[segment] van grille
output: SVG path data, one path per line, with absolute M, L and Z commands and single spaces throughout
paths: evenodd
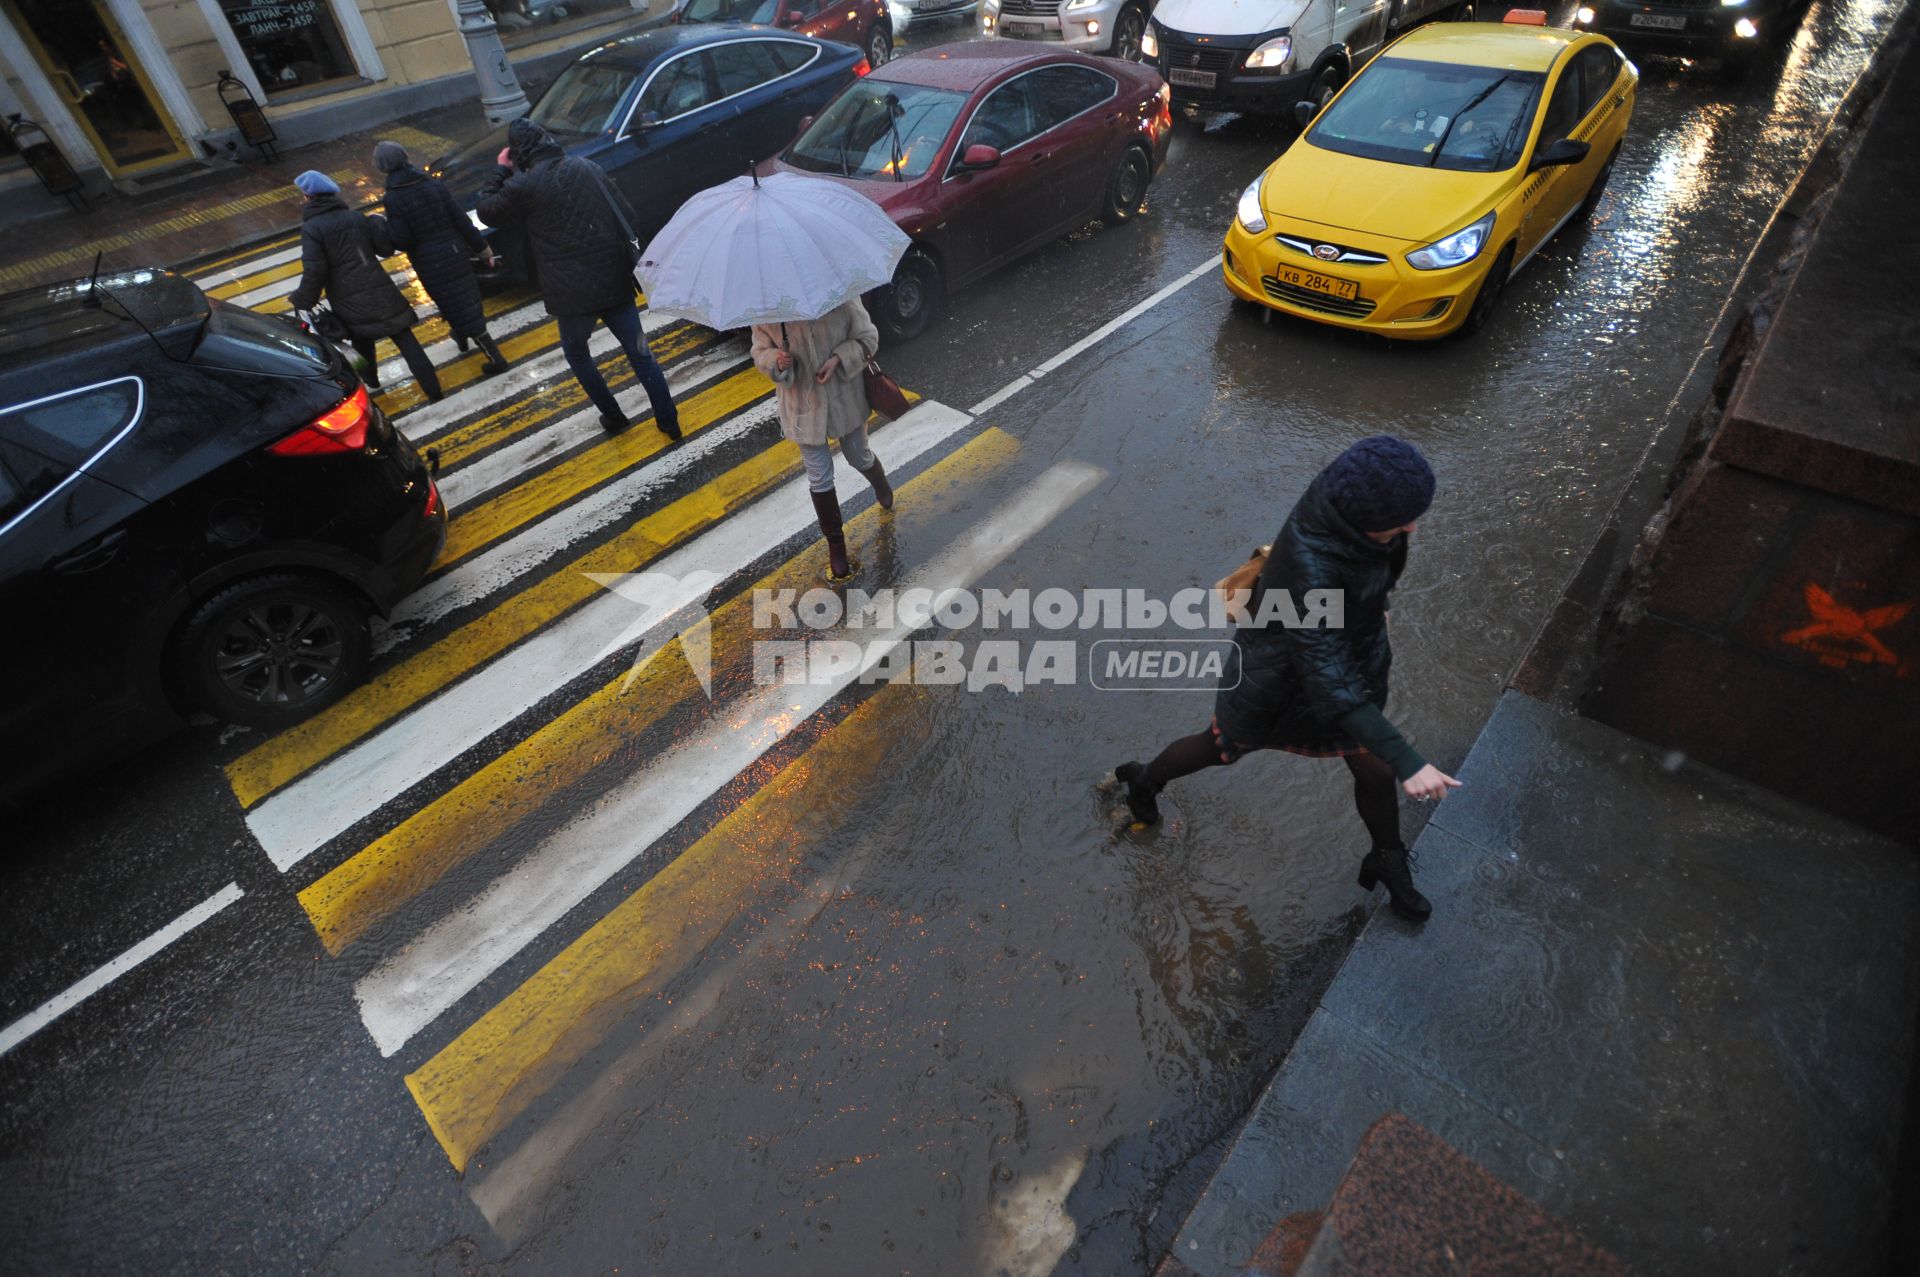
M 1230 70 L 1239 54 L 1237 50 L 1227 50 L 1162 40 L 1162 69 L 1182 69 L 1223 73 Z
M 1027 17 L 1051 17 L 1057 15 L 1061 6 L 1061 0 L 1003 0 L 1001 11 L 1003 15 Z

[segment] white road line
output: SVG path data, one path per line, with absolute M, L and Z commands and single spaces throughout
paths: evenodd
M 355 991 L 365 1025 L 384 1056 L 389 1056 L 677 824 L 910 636 L 916 627 L 908 619 L 868 643 L 864 664 L 827 683 L 767 687 L 659 757 L 549 839 L 462 909 L 435 923 L 358 982 Z M 939 591 L 969 587 L 1105 478 L 1105 472 L 1084 462 L 1066 461 L 1051 467 L 916 574 L 911 587 Z
M 525 478 L 531 470 L 580 445 L 608 438 L 596 409 L 591 404 L 566 416 L 543 424 L 459 467 L 449 470 L 436 480 L 450 508 L 458 512 L 490 492 Z M 743 346 L 709 352 L 675 367 L 668 374 L 669 390 L 677 403 L 696 391 L 750 368 Z M 616 394 L 616 400 L 635 423 L 644 420 L 652 411 L 645 389 L 636 382 Z
M 5 1054 L 60 1016 L 116 979 L 158 953 L 244 895 L 238 884 L 229 883 L 225 888 L 31 1012 L 0 1030 L 0 1056 Z
M 292 246 L 209 274 L 189 276 L 196 285 L 208 291 L 300 258 L 303 247 L 297 242 Z
M 421 447 L 474 413 L 476 396 L 484 403 L 502 404 L 516 393 L 535 391 L 551 379 L 572 374 L 557 343 L 553 348 L 514 363 L 507 374 L 480 380 L 435 404 L 425 404 L 406 413 L 399 421 L 410 441 Z M 611 331 L 598 326 L 589 342 L 589 351 L 596 360 L 619 348 Z M 649 337 L 676 321 L 641 310 L 643 333 Z
M 978 416 L 995 407 L 1105 339 L 1209 272 L 1219 267 L 1220 257 L 1213 255 L 1173 282 L 1108 322 L 1038 366 L 1017 378 L 969 410 L 972 415 Z
M 246 815 L 248 826 L 279 870 L 286 871 L 356 822 L 433 773 L 492 732 L 516 718 L 550 692 L 588 670 L 627 629 L 637 614 L 634 602 L 606 592 L 265 800 Z M 683 578 L 697 570 L 729 575 L 813 525 L 816 517 L 803 484 L 791 483 L 739 512 L 646 570 Z M 890 466 L 903 466 L 967 426 L 972 418 L 932 401 L 923 401 L 876 439 L 880 455 Z M 866 480 L 846 466 L 836 467 L 843 500 L 866 490 Z M 685 603 L 707 591 L 703 585 Z
M 524 527 L 511 538 L 459 564 L 451 570 L 424 583 L 394 607 L 386 628 L 374 639 L 375 652 L 385 652 L 407 640 L 414 631 L 483 598 L 576 545 L 584 537 L 608 523 L 632 517 L 636 508 L 661 492 L 716 451 L 776 418 L 776 406 L 770 401 L 753 406 L 722 423 L 699 432 L 652 463 Z

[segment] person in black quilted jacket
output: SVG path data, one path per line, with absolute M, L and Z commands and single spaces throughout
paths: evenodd
M 344 325 L 356 350 L 368 364 L 367 386 L 370 391 L 380 391 L 376 342 L 381 337 L 392 339 L 428 400 L 440 401 L 443 392 L 432 365 L 411 329 L 417 317 L 379 260 L 395 252 L 382 222 L 348 207 L 340 197 L 338 185 L 325 175 L 311 169 L 297 176 L 294 183 L 306 198 L 302 211 L 302 278 L 289 300 L 297 315 L 312 311 L 324 292 L 334 316 Z
M 626 229 L 634 226 L 634 214 L 615 184 L 590 160 L 568 155 L 543 127 L 524 117 L 509 125 L 508 146 L 501 151 L 497 170 L 481 191 L 476 211 L 488 226 L 518 229 L 526 235 L 547 312 L 555 318 L 564 354 L 583 390 L 600 411 L 603 427 L 616 434 L 631 424 L 601 375 L 590 352 L 589 341 L 597 323 L 605 323 L 621 345 L 649 399 L 657 428 L 673 441 L 682 437 L 667 380 L 647 347 L 636 302 L 633 269 L 638 256 Z
M 491 262 L 495 257 L 478 228 L 460 211 L 444 185 L 412 165 L 405 149 L 391 141 L 379 141 L 374 152 L 374 166 L 385 178 L 384 214 L 393 246 L 407 253 L 412 269 L 439 312 L 458 348 L 463 351 L 473 341 L 488 358 L 481 375 L 492 376 L 508 370 L 508 362 L 487 330 L 479 282 L 470 257 L 479 254 Z
M 1406 564 L 1410 535 L 1434 497 L 1435 477 L 1424 456 L 1410 443 L 1385 435 L 1362 439 L 1345 450 L 1316 477 L 1290 513 L 1269 554 L 1247 606 L 1251 621 L 1259 622 L 1263 594 L 1283 589 L 1296 608 L 1308 607 L 1308 591 L 1340 590 L 1344 609 L 1340 626 L 1286 626 L 1269 613 L 1267 625 L 1242 623 L 1235 635 L 1240 657 L 1239 678 L 1219 689 L 1209 729 L 1174 741 L 1149 763 L 1127 762 L 1114 770 L 1134 818 L 1145 825 L 1159 821 L 1157 794 L 1168 782 L 1210 766 L 1229 765 L 1252 750 L 1273 749 L 1311 757 L 1340 757 L 1353 775 L 1356 806 L 1373 842 L 1358 875 L 1363 889 L 1384 883 L 1397 914 L 1423 922 L 1432 908 L 1411 882 L 1411 854 L 1401 840 L 1397 788 L 1419 801 L 1440 799 L 1460 783 L 1426 761 L 1384 715 L 1392 655 L 1387 627 L 1387 598 Z

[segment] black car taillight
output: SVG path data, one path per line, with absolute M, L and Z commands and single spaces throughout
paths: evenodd
M 365 448 L 372 412 L 366 389 L 362 384 L 351 395 L 324 414 L 269 447 L 269 453 L 284 456 L 297 456 L 354 452 Z

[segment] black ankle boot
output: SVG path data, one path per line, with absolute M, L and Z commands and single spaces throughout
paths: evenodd
M 1431 914 L 1431 904 L 1413 885 L 1411 871 L 1415 860 L 1414 853 L 1402 846 L 1376 847 L 1364 858 L 1359 871 L 1358 882 L 1362 889 L 1370 891 L 1378 884 L 1384 884 L 1389 892 L 1391 908 L 1400 916 L 1414 922 L 1424 922 Z
M 1157 824 L 1161 819 L 1157 803 L 1157 790 L 1147 782 L 1145 775 L 1146 767 L 1137 761 L 1130 761 L 1117 767 L 1114 772 L 1115 777 L 1124 787 L 1127 805 L 1135 821 L 1147 825 Z
M 869 482 L 875 492 L 878 505 L 883 509 L 892 509 L 894 504 L 894 491 L 877 456 L 871 466 L 860 472 Z
M 631 422 L 623 412 L 608 413 L 603 411 L 600 415 L 600 419 L 603 430 L 610 435 L 617 435 L 630 428 Z
M 810 492 L 819 524 L 829 551 L 829 580 L 837 582 L 846 580 L 851 576 L 852 568 L 844 541 L 843 518 L 836 491 L 830 489 L 824 492 Z
M 493 376 L 507 371 L 509 365 L 494 339 L 489 334 L 482 334 L 475 339 L 479 348 L 488 358 L 487 362 L 481 366 L 480 372 L 482 376 Z

